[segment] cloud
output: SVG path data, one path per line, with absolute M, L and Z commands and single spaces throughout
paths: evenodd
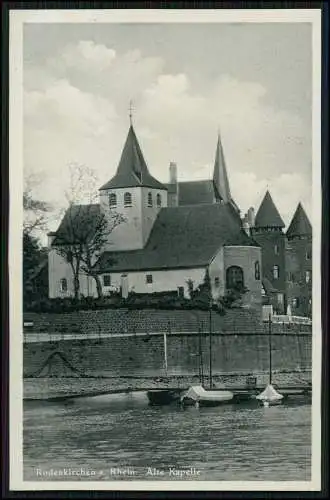
M 213 166 L 218 127 L 220 128 L 233 196 L 243 210 L 260 202 L 268 186 L 284 217 L 291 217 L 297 203 L 301 199 L 308 209 L 311 197 L 310 180 L 310 130 L 306 130 L 299 115 L 284 109 L 276 109 L 267 103 L 267 89 L 257 82 L 241 81 L 232 76 L 219 73 L 207 86 L 196 88 L 188 73 L 165 73 L 166 62 L 160 57 L 146 57 L 138 49 L 120 53 L 112 48 L 89 40 L 83 40 L 65 47 L 59 54 L 52 54 L 39 67 L 27 62 L 24 67 L 24 167 L 27 172 L 44 172 L 45 179 L 42 189 L 44 195 L 59 205 L 64 202 L 63 193 L 67 180 L 66 169 L 70 162 L 84 163 L 98 172 L 101 185 L 115 173 L 128 128 L 128 101 L 133 98 L 135 128 L 151 173 L 165 183 L 168 178 L 169 161 L 177 161 L 180 179 L 210 178 Z

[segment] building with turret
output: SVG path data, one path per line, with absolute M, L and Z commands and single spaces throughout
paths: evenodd
M 275 312 L 279 314 L 286 314 L 310 317 L 312 312 L 312 226 L 300 202 L 286 232 L 284 231 L 285 225 L 269 191 L 267 191 L 254 218 L 251 214 L 255 213 L 252 207 L 243 220 L 243 225 L 250 233 L 262 249 L 262 279 L 264 303 L 272 305 Z
M 287 242 L 286 251 L 286 263 L 287 281 L 286 286 L 287 302 L 294 314 L 311 317 L 312 313 L 312 226 L 301 203 L 299 203 L 288 229 L 286 233 Z
M 307 259 L 311 250 L 311 227 L 303 208 L 299 206 L 286 234 L 284 224 L 268 190 L 256 215 L 252 207 L 242 219 L 238 206 L 232 198 L 223 148 L 219 134 L 217 141 L 212 179 L 197 181 L 178 181 L 177 165 L 171 161 L 169 168 L 169 183 L 161 183 L 151 173 L 139 144 L 134 128 L 131 122 L 115 174 L 99 189 L 99 204 L 73 206 L 65 215 L 56 232 L 49 235 L 49 298 L 73 296 L 75 279 L 79 281 L 79 293 L 84 296 L 96 296 L 100 293 L 91 275 L 81 272 L 78 278 L 73 276 L 71 263 L 63 257 L 62 246 L 86 233 L 91 238 L 101 216 L 110 222 L 114 216 L 120 216 L 123 222 L 117 225 L 107 236 L 100 251 L 94 257 L 94 274 L 98 274 L 102 294 L 110 294 L 114 291 L 120 291 L 125 296 L 131 293 L 175 292 L 187 298 L 192 285 L 194 289 L 203 283 L 207 272 L 210 276 L 213 299 L 223 296 L 232 289 L 246 289 L 243 299 L 243 306 L 261 310 L 262 303 L 272 303 L 276 312 L 285 312 L 290 302 L 293 312 L 307 314 L 306 305 L 310 299 L 311 281 L 311 259 Z M 305 278 L 304 288 L 298 288 Z

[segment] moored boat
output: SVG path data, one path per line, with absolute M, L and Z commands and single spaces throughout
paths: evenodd
M 283 395 L 277 392 L 275 388 L 270 384 L 268 384 L 264 391 L 258 395 L 256 397 L 257 400 L 262 402 L 266 407 L 281 404 L 283 401 Z
M 190 387 L 186 393 L 181 397 L 181 401 L 182 405 L 195 405 L 196 407 L 207 406 L 218 406 L 233 401 L 234 395 L 232 392 L 224 390 L 206 390 L 200 385 Z
M 178 402 L 180 399 L 180 395 L 181 397 L 182 390 L 181 390 L 180 390 L 158 389 L 160 390 L 151 390 L 147 391 L 147 395 L 149 402 L 150 405 L 158 405 L 156 406 L 166 405 L 174 402 Z

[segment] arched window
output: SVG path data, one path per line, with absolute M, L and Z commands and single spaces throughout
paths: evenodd
M 226 285 L 227 289 L 239 289 L 244 287 L 244 276 L 242 268 L 241 268 L 237 266 L 232 266 L 227 269 L 226 274 Z
M 112 207 L 116 207 L 117 205 L 117 197 L 115 193 L 110 193 L 109 198 L 109 204 L 110 208 Z
M 157 206 L 160 207 L 161 207 L 162 202 L 161 200 L 161 196 L 158 192 L 156 199 L 157 199 Z
M 66 278 L 62 278 L 60 281 L 60 286 L 61 292 L 66 292 L 68 287 L 67 286 L 67 280 Z
M 132 206 L 132 196 L 130 192 L 125 192 L 124 195 L 124 205 L 125 207 L 129 207 Z
M 152 207 L 153 203 L 152 197 L 152 193 L 150 191 L 148 194 L 148 206 L 151 207 Z
M 255 280 L 260 280 L 260 265 L 259 261 L 256 261 L 255 264 Z
M 275 279 L 279 279 L 279 267 L 278 265 L 274 265 L 273 268 L 273 278 Z

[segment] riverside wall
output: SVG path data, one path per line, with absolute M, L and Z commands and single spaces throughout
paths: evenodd
M 49 333 L 50 337 L 48 341 L 23 342 L 23 372 L 25 377 L 42 376 L 68 377 L 75 373 L 88 376 L 119 377 L 136 377 L 193 376 L 199 373 L 200 341 L 205 374 L 209 365 L 209 312 L 183 311 L 151 311 L 106 310 L 56 314 L 30 314 L 24 316 L 24 321 L 30 325 L 25 328 L 25 339 L 32 335 Z M 262 324 L 253 312 L 246 310 L 237 310 L 228 312 L 225 316 L 212 315 L 212 362 L 214 374 L 235 374 L 250 375 L 268 371 L 269 365 L 269 346 L 268 325 Z M 312 336 L 310 326 L 273 324 L 272 329 L 272 367 L 275 372 L 311 372 Z M 100 337 L 89 338 L 96 331 Z M 67 338 L 74 332 L 76 338 Z

